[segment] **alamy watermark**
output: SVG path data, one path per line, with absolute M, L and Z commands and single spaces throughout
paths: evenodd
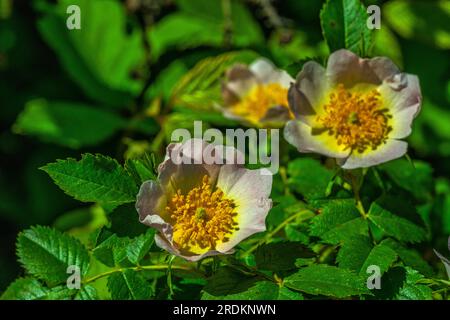
M 250 128 L 245 130 L 241 129 L 225 129 L 225 136 L 219 129 L 208 129 L 203 132 L 203 128 L 202 121 L 194 121 L 193 137 L 188 129 L 175 129 L 171 135 L 171 141 L 177 143 L 183 143 L 194 138 L 191 153 L 187 154 L 180 153 L 178 149 L 173 149 L 171 155 L 172 161 L 176 164 L 242 164 L 260 165 L 263 167 L 262 174 L 267 175 L 273 175 L 277 173 L 279 168 L 279 129 L 258 129 Z M 192 158 L 190 154 L 202 155 L 200 157 Z M 206 148 L 202 141 L 210 144 Z M 235 147 L 238 151 L 237 153 L 230 147 Z M 248 159 L 246 162 L 246 155 L 248 150 Z

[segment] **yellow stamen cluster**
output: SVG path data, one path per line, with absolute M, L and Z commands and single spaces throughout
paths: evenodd
M 223 191 L 216 187 L 213 192 L 209 177 L 205 175 L 200 186 L 194 188 L 184 195 L 178 190 L 166 207 L 166 211 L 170 214 L 170 217 L 173 222 L 173 241 L 178 248 L 184 250 L 188 250 L 192 247 L 214 250 L 219 242 L 225 242 L 229 240 L 229 236 L 234 231 L 238 230 L 236 219 L 235 205 L 233 201 L 224 197 Z
M 317 118 L 320 128 L 327 130 L 330 136 L 334 136 L 338 145 L 342 145 L 347 149 L 361 153 L 369 149 L 374 150 L 379 146 L 385 142 L 392 127 L 389 123 L 392 117 L 388 109 L 384 108 L 381 99 L 380 94 L 377 90 L 365 91 L 350 91 L 344 88 L 343 84 L 339 84 L 335 90 L 330 94 L 328 102 L 324 106 L 324 114 Z
M 263 84 L 255 85 L 242 100 L 232 106 L 231 110 L 235 115 L 242 116 L 255 123 L 258 123 L 266 114 L 269 109 L 276 106 L 281 106 L 288 109 L 287 92 L 288 90 L 277 83 L 272 83 L 268 84 Z

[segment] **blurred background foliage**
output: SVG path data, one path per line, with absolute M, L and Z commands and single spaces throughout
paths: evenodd
M 266 56 L 295 76 L 303 59 L 310 58 L 324 60 L 329 53 L 320 28 L 319 13 L 324 1 L 320 0 L 226 0 L 57 0 L 34 0 L 26 1 L 0 0 L 0 271 L 0 293 L 20 273 L 15 254 L 15 240 L 19 231 L 32 225 L 51 225 L 61 230 L 89 224 L 92 230 L 104 223 L 103 211 L 96 206 L 87 207 L 67 196 L 38 168 L 59 158 L 76 157 L 85 152 L 100 153 L 114 157 L 121 161 L 151 151 L 159 158 L 173 128 L 191 127 L 193 120 L 202 120 L 218 128 L 236 124 L 216 112 L 209 101 L 220 103 L 219 79 L 226 67 L 237 61 L 250 61 L 257 55 Z M 385 55 L 394 60 L 403 70 L 419 76 L 424 97 L 424 103 L 410 138 L 410 157 L 428 162 L 426 170 L 436 178 L 432 192 L 434 206 L 438 208 L 441 237 L 434 245 L 444 253 L 446 237 L 450 230 L 450 1 L 365 0 L 364 5 L 376 4 L 382 8 L 382 28 L 376 32 L 372 55 Z M 66 29 L 66 8 L 71 4 L 80 4 L 82 30 Z

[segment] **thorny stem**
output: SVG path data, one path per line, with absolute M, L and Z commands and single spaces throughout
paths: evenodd
M 305 213 L 309 213 L 312 211 L 305 209 L 307 210 L 302 210 L 296 214 L 292 215 L 286 219 L 279 225 L 273 230 L 267 234 L 264 238 L 259 241 L 253 246 L 251 248 L 244 252 L 244 256 L 248 255 L 254 251 L 261 245 L 265 243 L 281 230 L 288 224 L 292 221 L 305 214 Z
M 87 284 L 95 281 L 101 278 L 106 277 L 110 275 L 118 272 L 122 272 L 126 270 L 142 271 L 143 270 L 166 270 L 170 268 L 170 269 L 175 270 L 184 270 L 186 271 L 197 272 L 191 268 L 185 266 L 175 265 L 166 264 L 164 265 L 159 265 L 141 266 L 133 267 L 119 268 L 107 271 L 96 275 L 83 281 L 83 284 Z

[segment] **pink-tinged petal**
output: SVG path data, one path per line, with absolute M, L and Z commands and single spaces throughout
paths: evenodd
M 393 139 L 388 139 L 384 145 L 379 146 L 376 150 L 368 152 L 362 154 L 354 153 L 350 155 L 347 159 L 343 159 L 337 160 L 343 169 L 352 169 L 372 166 L 392 160 L 399 158 L 406 154 L 407 150 L 407 144 L 406 142 Z
M 239 95 L 235 92 L 225 83 L 223 83 L 221 87 L 221 91 L 224 104 L 227 106 L 233 105 L 239 102 L 241 100 L 240 99 Z
M 181 252 L 171 244 L 171 242 L 166 239 L 162 236 L 158 234 L 156 235 L 155 236 L 155 241 L 156 245 L 162 249 L 167 251 L 173 255 L 179 256 L 179 257 L 183 258 L 188 261 L 195 262 L 207 257 L 216 255 L 221 254 L 230 254 L 234 253 L 234 249 L 227 252 L 221 252 L 214 250 L 212 250 L 200 255 L 191 255 L 184 253 Z
M 295 84 L 295 87 L 305 95 L 309 103 L 313 106 L 318 106 L 320 103 L 324 95 L 328 93 L 329 85 L 326 77 L 326 73 L 324 68 L 318 63 L 314 61 L 309 61 L 303 65 L 301 72 L 297 76 Z
M 141 186 L 137 198 L 136 205 L 135 205 L 139 215 L 140 222 L 151 227 L 155 228 L 161 232 L 168 234 L 172 234 L 172 228 L 169 224 L 169 218 L 165 214 L 165 209 L 167 202 L 166 194 L 158 183 L 154 181 L 146 181 Z
M 298 90 L 294 84 L 288 89 L 288 101 L 289 107 L 296 119 L 300 120 L 307 124 L 311 125 L 314 121 L 316 115 L 316 111 L 314 109 L 306 96 L 302 91 Z
M 255 77 L 253 73 L 246 65 L 237 63 L 239 64 L 237 64 L 233 65 L 230 69 L 227 70 L 226 74 L 226 78 L 230 81 L 237 81 Z
M 292 145 L 296 147 L 299 152 L 304 152 L 308 153 L 313 152 L 336 158 L 344 158 L 348 156 L 350 152 L 347 150 L 343 150 L 343 147 L 337 147 L 333 137 L 331 137 L 325 132 L 321 134 L 313 135 L 311 127 L 303 122 L 295 120 L 290 120 L 286 125 L 284 129 L 284 138 Z
M 265 219 L 272 205 L 271 199 L 269 198 L 272 184 L 272 175 L 265 175 L 264 169 L 254 170 L 250 170 L 232 165 L 226 165 L 221 168 L 219 175 L 217 186 L 223 191 L 227 198 L 231 199 L 235 202 L 238 215 L 238 224 L 239 230 L 234 232 L 230 237 L 229 241 L 219 244 L 216 249 L 221 252 L 227 252 L 243 240 L 256 233 L 266 231 Z
M 276 83 L 280 84 L 283 88 L 288 88 L 294 80 L 286 71 L 280 70 L 269 60 L 264 58 L 260 58 L 255 61 L 251 64 L 249 68 L 256 76 L 260 82 L 265 84 L 272 83 Z
M 357 84 L 364 83 L 380 85 L 384 79 L 392 77 L 401 72 L 390 59 L 383 57 L 376 57 L 372 59 L 362 59 L 350 51 L 342 49 L 331 54 L 329 58 L 326 73 L 331 83 L 335 85 L 342 83 L 345 87 L 350 88 Z
M 236 64 L 227 71 L 226 76 L 226 81 L 222 85 L 222 94 L 226 105 L 232 105 L 238 100 L 246 96 L 249 90 L 259 83 L 258 79 L 252 71 L 245 65 L 240 64 Z

